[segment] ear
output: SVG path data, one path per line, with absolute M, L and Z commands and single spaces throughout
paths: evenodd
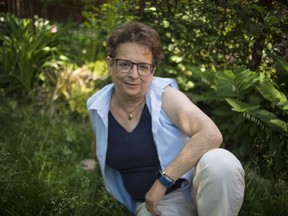
M 157 66 L 154 66 L 152 74 L 154 75 L 155 71 L 157 70 Z
M 110 67 L 111 67 L 113 63 L 113 59 L 109 56 L 107 56 L 106 61 L 108 68 L 108 73 L 110 77 L 111 75 Z
M 113 63 L 113 59 L 109 56 L 107 56 L 106 61 L 108 68 L 109 70 L 109 68 Z

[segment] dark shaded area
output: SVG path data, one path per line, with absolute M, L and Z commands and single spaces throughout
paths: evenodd
M 88 1 L 78 0 L 60 0 L 51 2 L 47 1 L 39 0 L 0 0 L 0 12 L 9 13 L 13 14 L 20 18 L 32 18 L 35 14 L 41 17 L 52 21 L 61 22 L 65 22 L 69 21 L 80 22 L 84 20 L 82 13 L 83 10 L 86 10 L 86 8 L 91 8 L 91 6 L 99 7 L 99 6 L 108 1 L 102 0 L 92 0 Z

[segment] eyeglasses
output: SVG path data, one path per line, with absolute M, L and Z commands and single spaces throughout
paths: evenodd
M 148 76 L 153 72 L 154 66 L 154 65 L 146 63 L 134 63 L 130 61 L 122 59 L 115 59 L 116 63 L 117 70 L 122 73 L 129 73 L 132 69 L 134 65 L 137 65 L 137 71 L 140 77 L 141 76 Z

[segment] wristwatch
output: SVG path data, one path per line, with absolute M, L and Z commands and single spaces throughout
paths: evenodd
M 174 181 L 170 178 L 165 175 L 165 171 L 164 173 L 160 168 L 156 173 L 156 176 L 162 185 L 163 185 L 168 189 L 172 187 L 175 183 L 175 181 Z

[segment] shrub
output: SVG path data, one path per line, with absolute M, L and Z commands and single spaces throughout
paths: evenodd
M 71 61 L 78 59 L 79 55 L 81 41 L 77 41 L 77 34 L 69 26 L 65 28 L 60 25 L 52 25 L 49 21 L 36 17 L 33 19 L 21 19 L 9 14 L 0 14 L 0 27 L 6 34 L 0 36 L 0 43 L 3 47 L 0 50 L 0 66 L 2 70 L 0 72 L 0 90 L 4 97 L 12 97 L 23 103 L 31 103 L 40 109 L 52 116 L 56 113 L 73 113 L 82 115 L 86 115 L 86 101 L 88 97 L 102 85 L 107 77 L 107 73 L 105 59 L 98 61 L 88 62 L 84 65 L 79 66 Z M 73 37 L 73 43 L 70 43 L 70 37 L 67 32 L 71 33 Z
M 277 181 L 280 179 L 284 180 L 288 179 L 287 167 L 288 157 L 288 123 L 288 102 L 286 97 L 287 93 L 285 89 L 285 85 L 278 85 L 265 73 L 251 71 L 243 67 L 239 67 L 234 70 L 229 70 L 213 72 L 207 71 L 204 73 L 197 69 L 193 69 L 193 76 L 200 82 L 196 83 L 198 87 L 197 94 L 193 96 L 193 100 L 201 104 L 203 109 L 212 116 L 224 135 L 224 146 L 236 153 L 243 162 L 248 162 L 253 165 L 254 170 L 261 174 L 263 177 Z
M 68 59 L 66 55 L 68 53 L 65 44 L 67 44 L 67 37 L 63 34 L 64 32 L 57 30 L 57 26 L 49 24 L 49 21 L 36 17 L 33 19 L 19 19 L 12 15 L 0 13 L 0 28 L 6 33 L 0 36 L 0 42 L 1 46 L 0 53 L 0 64 L 1 70 L 0 75 L 1 79 L 0 84 L 0 89 L 4 89 L 5 94 L 15 94 L 26 99 L 29 94 L 31 94 L 33 89 L 42 84 L 41 76 L 44 69 L 49 67 L 56 68 L 64 64 Z

